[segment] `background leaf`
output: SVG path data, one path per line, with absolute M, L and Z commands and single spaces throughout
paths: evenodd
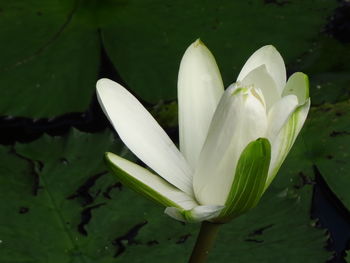
M 103 152 L 109 149 L 115 152 L 126 151 L 114 140 L 109 132 L 97 134 L 86 134 L 74 130 L 66 137 L 53 137 L 45 136 L 29 144 L 18 144 L 13 148 L 1 146 L 0 150 L 4 159 L 0 167 L 0 207 L 2 212 L 0 216 L 0 262 L 103 262 L 164 262 L 164 258 L 172 258 L 172 262 L 185 262 L 189 255 L 199 228 L 198 224 L 184 225 L 162 214 L 164 209 L 141 197 L 118 183 L 113 176 L 107 175 L 102 159 Z M 324 262 L 329 256 L 329 252 L 323 249 L 326 239 L 325 231 L 314 228 L 309 218 L 309 210 L 312 187 L 307 185 L 297 190 L 292 183 L 286 187 L 284 183 L 299 180 L 281 175 L 271 189 L 267 191 L 261 203 L 249 213 L 222 227 L 217 245 L 211 257 L 211 262 L 227 262 L 232 259 L 242 262 L 271 262 L 272 258 L 280 262 Z M 255 253 L 246 253 L 253 248 Z
M 263 45 L 272 44 L 276 46 L 288 64 L 294 61 L 306 51 L 312 45 L 312 39 L 316 37 L 323 26 L 326 18 L 335 7 L 335 2 L 322 0 L 306 1 L 295 0 L 289 1 L 193 1 L 177 1 L 176 4 L 170 1 L 149 0 L 140 2 L 134 1 L 125 1 L 123 6 L 117 9 L 113 7 L 113 2 L 109 0 L 110 6 L 99 16 L 108 17 L 113 17 L 113 21 L 102 28 L 103 42 L 108 54 L 124 80 L 138 95 L 150 102 L 156 102 L 161 99 L 174 99 L 176 95 L 176 83 L 179 64 L 186 47 L 197 38 L 201 38 L 212 52 L 217 60 L 226 87 L 236 80 L 240 69 L 251 54 Z
M 334 104 L 326 104 L 320 107 L 311 109 L 310 117 L 305 126 L 302 133 L 302 137 L 303 145 L 296 145 L 300 154 L 299 159 L 309 163 L 313 165 L 313 169 L 323 177 L 331 189 L 348 210 L 350 210 L 350 199 L 349 184 L 350 176 L 349 171 L 350 167 L 348 162 L 350 154 L 350 128 L 349 124 L 350 110 L 350 101 Z M 298 166 L 302 169 L 302 165 Z
M 191 4 L 182 0 L 177 2 L 156 0 L 138 1 L 98 1 L 94 0 L 82 1 L 55 0 L 43 1 L 26 0 L 1 2 L 0 26 L 4 40 L 0 47 L 0 114 L 5 115 L 38 118 L 51 117 L 71 112 L 82 112 L 87 109 L 94 91 L 95 83 L 99 76 L 100 54 L 104 49 L 118 71 L 123 82 L 144 100 L 154 103 L 163 100 L 175 99 L 177 75 L 180 60 L 185 50 L 199 36 L 209 47 L 217 59 L 226 86 L 234 82 L 243 63 L 254 51 L 263 45 L 272 44 L 278 48 L 288 64 L 293 62 L 310 48 L 312 41 L 325 24 L 325 20 L 337 5 L 335 1 L 322 0 L 304 1 L 300 0 L 286 1 L 191 1 Z M 101 77 L 112 74 L 104 72 Z
M 91 27 L 91 22 L 86 23 L 83 16 L 79 16 L 79 9 L 74 1 L 60 1 L 56 0 L 48 1 L 1 1 L 0 23 L 2 39 L 7 40 L 0 43 L 0 95 L 1 99 L 0 106 L 0 115 L 22 116 L 35 118 L 44 117 L 50 117 L 70 112 L 81 112 L 87 109 L 91 99 L 98 73 L 100 46 L 98 33 L 95 27 Z

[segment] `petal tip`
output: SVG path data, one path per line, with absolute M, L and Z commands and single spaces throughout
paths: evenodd
M 193 48 L 194 47 L 204 46 L 205 48 L 205 45 L 199 37 L 195 42 L 193 42 L 192 46 L 193 44 Z
M 114 154 L 110 152 L 105 152 L 104 155 L 106 158 L 110 159 L 110 156 L 111 158 Z
M 106 78 L 103 78 L 99 79 L 96 83 L 96 87 L 99 88 L 103 86 L 106 86 L 104 85 L 112 82 L 110 79 Z
M 268 45 L 264 45 L 266 46 L 261 47 L 261 50 L 265 50 L 271 52 L 275 52 L 279 53 L 277 49 L 274 45 L 270 44 Z

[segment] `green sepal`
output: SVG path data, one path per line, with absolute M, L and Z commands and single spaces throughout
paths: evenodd
M 216 222 L 224 223 L 244 213 L 250 209 L 256 206 L 262 195 L 263 194 L 268 172 L 271 156 L 271 147 L 267 138 L 260 138 L 249 143 L 243 151 L 238 161 L 233 182 L 227 199 L 225 203 L 225 207 L 221 212 L 217 219 L 213 220 Z
M 163 206 L 168 207 L 175 207 L 183 210 L 179 205 L 157 191 L 146 184 L 142 182 L 113 163 L 109 156 L 113 153 L 106 152 L 104 158 L 106 164 L 113 174 L 117 176 L 120 181 L 126 186 L 130 188 L 134 191 L 140 194 L 154 202 Z M 165 184 L 169 184 L 165 180 L 164 181 Z M 173 187 L 169 185 L 169 188 L 173 188 Z

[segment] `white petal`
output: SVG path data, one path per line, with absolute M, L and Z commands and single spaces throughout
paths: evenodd
M 268 72 L 274 80 L 277 88 L 280 94 L 281 94 L 286 83 L 286 70 L 285 65 L 283 59 L 278 51 L 272 45 L 264 46 L 256 51 L 251 56 L 247 61 L 243 67 L 237 79 L 238 81 L 242 81 L 245 76 L 249 74 L 249 72 L 262 65 L 265 64 Z
M 310 106 L 310 99 L 307 99 L 304 104 L 296 108 L 280 131 L 277 135 L 275 139 L 271 143 L 272 148 L 271 151 L 271 161 L 269 169 L 267 181 L 265 186 L 265 190 L 269 186 L 275 176 L 290 150 L 296 139 L 306 119 Z
M 283 92 L 283 96 L 287 95 L 292 94 L 297 96 L 299 105 L 304 104 L 307 98 L 309 98 L 309 80 L 307 75 L 303 73 L 299 72 L 296 72 L 289 78 Z
M 164 211 L 164 213 L 171 217 L 172 218 L 182 222 L 187 222 L 184 215 L 182 214 L 182 210 L 175 207 L 167 207 Z
M 171 217 L 177 220 L 184 222 L 190 222 L 194 223 L 197 222 L 208 221 L 218 216 L 224 207 L 225 206 L 208 205 L 204 205 L 206 206 L 197 206 L 192 209 L 184 211 L 175 207 L 167 207 L 164 212 Z
M 151 115 L 133 95 L 120 85 L 108 79 L 102 79 L 97 82 L 97 93 L 100 104 L 122 140 L 133 153 L 147 165 L 169 182 L 180 189 L 190 194 L 192 193 L 192 173 L 191 169 L 182 155 L 168 136 Z
M 199 40 L 190 45 L 183 57 L 180 66 L 178 80 L 179 125 L 180 149 L 183 154 L 191 166 L 195 167 L 206 136 L 213 115 L 224 89 L 220 73 L 214 57 L 206 46 Z
M 269 108 L 277 101 L 281 98 L 279 91 L 278 91 L 274 81 L 269 73 L 268 73 L 265 65 L 261 65 L 247 74 L 243 79 L 242 81 L 242 85 L 245 86 L 253 85 L 256 88 L 260 89 L 262 92 L 267 109 L 271 109 Z
M 110 153 L 106 153 L 107 161 L 111 168 L 123 183 L 127 185 L 135 191 L 165 206 L 174 206 L 180 209 L 191 209 L 198 205 L 192 197 L 176 188 L 160 177 L 152 173 L 146 169 L 117 155 Z
M 275 103 L 272 107 L 268 113 L 268 128 L 266 138 L 268 138 L 271 143 L 273 144 L 278 134 L 298 105 L 298 100 L 296 96 L 294 95 L 289 95 L 284 97 Z
M 257 95 L 253 88 L 240 88 L 234 90 L 232 95 L 232 89 L 226 90 L 218 106 L 209 129 L 208 136 L 203 147 L 194 177 L 194 189 L 196 198 L 199 203 L 205 205 L 224 205 L 234 178 L 236 164 L 243 150 L 249 142 L 265 135 L 267 127 L 267 121 L 266 110 L 260 99 L 256 97 Z

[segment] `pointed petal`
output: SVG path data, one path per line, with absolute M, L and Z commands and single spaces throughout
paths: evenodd
M 157 173 L 170 183 L 189 194 L 192 194 L 192 173 L 191 169 L 182 155 L 168 136 L 151 115 L 133 95 L 120 85 L 108 79 L 102 79 L 97 82 L 97 93 L 100 104 L 122 140 L 133 153 Z
M 179 125 L 180 149 L 183 154 L 191 166 L 195 167 L 206 136 L 213 115 L 224 89 L 220 73 L 214 57 L 206 46 L 199 40 L 190 45 L 183 57 L 180 66 L 178 78 L 178 92 L 179 114 Z
M 287 95 L 275 103 L 272 107 L 268 113 L 268 127 L 266 136 L 272 143 L 275 140 L 278 134 L 298 105 L 298 100 L 296 96 L 294 95 Z
M 286 83 L 286 70 L 285 65 L 283 59 L 278 51 L 272 45 L 264 46 L 256 51 L 251 56 L 247 61 L 243 67 L 237 79 L 238 81 L 242 81 L 242 80 L 249 72 L 262 65 L 265 64 L 268 72 L 274 80 L 279 94 L 281 94 Z
M 189 210 L 182 210 L 175 207 L 167 207 L 164 212 L 171 217 L 177 220 L 184 222 L 196 223 L 197 222 L 208 221 L 217 217 L 220 213 L 224 207 L 225 206 L 207 205 L 205 206 L 197 206 Z
M 286 96 L 292 94 L 296 96 L 297 96 L 299 105 L 304 104 L 307 98 L 309 98 L 309 80 L 307 75 L 303 73 L 299 72 L 296 72 L 289 78 L 283 92 L 283 96 Z
M 250 209 L 256 206 L 264 191 L 267 176 L 271 157 L 271 147 L 269 142 L 266 138 L 261 138 L 248 144 L 240 156 L 237 166 L 234 178 L 228 197 L 225 204 L 225 209 L 222 210 L 217 221 L 221 222 L 225 222 L 244 213 Z
M 164 206 L 173 206 L 182 209 L 190 209 L 198 205 L 192 197 L 173 186 L 157 175 L 154 174 L 142 167 L 119 156 L 112 153 L 106 153 L 106 161 L 109 167 L 120 180 L 124 184 L 128 186 L 135 191 Z
M 273 141 L 271 141 L 272 148 L 271 155 L 271 163 L 269 168 L 268 177 L 266 182 L 265 189 L 269 186 L 273 179 L 276 175 L 279 169 L 286 157 L 295 141 L 297 136 L 299 133 L 306 119 L 310 106 L 310 99 L 307 99 L 305 103 L 301 106 L 297 107 L 286 123 Z
M 199 159 L 198 166 L 194 176 L 194 189 L 196 198 L 200 204 L 207 205 L 224 205 L 230 190 L 234 177 L 236 165 L 243 150 L 249 142 L 265 135 L 267 127 L 267 118 L 265 108 L 257 94 L 253 88 L 240 88 L 234 90 L 232 95 L 232 89 L 226 90 L 218 106 L 209 129 L 209 132 Z
M 280 93 L 277 89 L 276 85 L 273 79 L 269 73 L 268 73 L 265 65 L 261 65 L 250 72 L 243 78 L 242 83 L 245 86 L 253 85 L 254 87 L 259 89 L 261 90 L 264 97 L 264 100 L 266 104 L 267 110 L 269 110 L 272 105 L 281 98 Z

